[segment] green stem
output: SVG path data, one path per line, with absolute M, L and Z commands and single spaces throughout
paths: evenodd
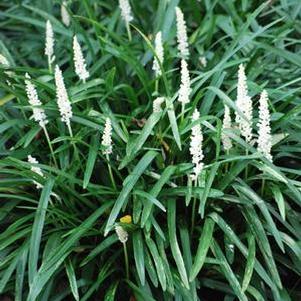
M 126 22 L 126 27 L 128 35 L 129 42 L 130 41 L 132 40 L 132 37 L 129 24 L 130 23 Z
M 181 110 L 181 126 L 183 124 L 184 118 L 184 111 L 185 107 L 184 103 L 182 103 Z
M 247 180 L 248 176 L 248 165 L 246 165 L 245 174 L 245 180 Z M 246 150 L 246 156 L 248 156 L 248 150 Z
M 124 251 L 125 262 L 126 274 L 126 278 L 129 279 L 129 268 L 128 255 L 127 250 L 126 243 L 123 243 Z
M 49 72 L 52 73 L 52 67 L 51 62 L 51 58 L 52 57 L 48 56 L 48 64 Z
M 263 177 L 261 188 L 261 195 L 263 198 L 264 193 L 265 181 L 265 180 Z
M 58 166 L 54 153 L 50 139 L 46 126 L 45 125 L 41 128 L 43 128 L 46 138 L 47 141 L 51 152 L 52 158 L 54 162 L 56 168 L 58 168 Z
M 192 212 L 191 228 L 191 237 L 192 237 L 195 225 L 195 221 L 196 209 L 196 197 L 195 195 L 193 199 Z M 197 187 L 197 181 L 198 181 L 196 178 L 194 187 Z
M 79 162 L 80 160 L 79 156 L 78 151 L 75 144 L 73 140 L 73 134 L 70 122 L 68 122 L 67 125 L 69 133 L 70 136 L 72 140 L 72 144 L 74 149 L 74 154 L 77 161 Z
M 158 93 L 158 80 L 159 82 L 158 78 L 156 78 L 155 83 L 155 88 L 156 96 Z
M 108 162 L 108 167 L 109 173 L 113 188 L 114 188 L 115 191 L 116 189 L 116 185 L 112 171 L 111 164 L 110 166 L 109 154 L 106 154 L 106 158 Z
M 227 173 L 229 169 L 229 162 L 226 162 L 225 165 L 225 172 L 227 175 Z M 227 157 L 229 154 L 229 150 L 227 150 L 226 153 Z

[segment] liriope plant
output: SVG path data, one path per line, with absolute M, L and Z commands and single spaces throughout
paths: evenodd
M 15 5 L 7 0 L 0 4 L 1 39 L 0 44 L 0 209 L 0 297 L 16 300 L 236 300 L 266 300 L 287 301 L 300 299 L 300 172 L 299 151 L 300 107 L 299 86 L 300 70 L 297 12 L 299 1 L 271 2 L 187 1 L 68 1 L 54 2 L 45 0 Z

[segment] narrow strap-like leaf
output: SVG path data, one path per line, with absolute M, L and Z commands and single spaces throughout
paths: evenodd
M 39 202 L 38 207 L 36 211 L 33 225 L 32 230 L 30 242 L 28 266 L 28 271 L 29 283 L 32 283 L 34 276 L 37 272 L 38 266 L 37 268 L 39 258 L 39 254 L 40 246 L 45 219 L 47 209 L 49 200 L 52 190 L 54 183 L 54 179 L 49 179 L 43 188 Z
M 206 218 L 200 239 L 197 251 L 190 273 L 189 281 L 192 282 L 198 274 L 200 271 L 205 261 L 208 250 L 210 246 L 212 240 L 212 236 L 215 222 L 210 218 Z
M 169 200 L 168 203 L 168 229 L 170 244 L 171 249 L 173 257 L 175 261 L 182 281 L 184 285 L 188 290 L 189 288 L 189 284 L 186 270 L 182 255 L 179 247 L 176 235 L 176 207 L 175 200 Z
M 125 184 L 116 201 L 108 219 L 108 221 L 105 230 L 105 236 L 108 233 L 114 224 L 120 211 L 130 192 L 131 192 L 139 178 L 148 166 L 156 156 L 158 154 L 154 151 L 148 151 L 141 159 L 136 166 L 132 172 L 125 180 Z

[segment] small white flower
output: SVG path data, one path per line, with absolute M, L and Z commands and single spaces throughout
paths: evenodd
M 2 67 L 9 68 L 10 66 L 10 64 L 6 57 L 1 54 L 0 55 L 0 67 L 2 64 Z M 7 76 L 12 77 L 16 74 L 15 73 L 11 71 L 6 71 L 4 72 Z M 10 86 L 12 86 L 11 82 L 8 80 L 6 80 L 6 83 Z
M 236 111 L 236 116 L 235 120 L 238 125 L 239 128 L 243 137 L 245 138 L 246 142 L 250 143 L 252 139 L 252 120 L 253 118 L 252 113 L 253 115 L 252 108 L 252 102 L 251 98 L 248 94 L 247 83 L 244 66 L 241 64 L 239 67 L 238 76 L 237 91 L 237 95 L 236 106 L 241 110 L 244 115 L 245 118 L 242 118 Z
M 184 105 L 188 103 L 189 103 L 189 98 L 191 91 L 190 83 L 190 79 L 187 62 L 183 59 L 181 61 L 181 83 L 179 91 L 178 100 L 180 102 Z
M 207 60 L 205 56 L 201 56 L 199 59 L 200 64 L 204 67 L 208 66 L 207 65 Z
M 104 155 L 108 155 L 112 153 L 112 127 L 110 118 L 107 117 L 106 120 L 103 134 L 102 138 L 102 142 L 101 143 L 104 148 L 103 153 Z
M 66 8 L 67 6 L 67 5 L 66 1 L 63 1 L 61 7 L 61 16 L 63 24 L 67 27 L 70 25 L 70 17 L 68 12 Z
M 131 11 L 131 7 L 128 0 L 119 0 L 119 5 L 121 12 L 122 17 L 126 23 L 130 23 L 133 19 L 132 13 Z
M 253 114 L 252 102 L 251 97 L 248 96 L 245 100 L 244 106 L 243 109 L 244 116 L 245 116 L 247 120 L 242 120 L 242 130 L 241 128 L 242 136 L 245 138 L 246 142 L 251 143 L 252 139 L 252 117 L 253 119 L 252 112 Z
M 192 127 L 192 129 L 190 147 L 189 149 L 192 156 L 192 163 L 194 164 L 193 173 L 190 177 L 194 180 L 197 180 L 199 176 L 203 169 L 204 165 L 202 161 L 204 157 L 203 153 L 202 148 L 203 137 L 200 124 L 198 124 Z M 200 114 L 196 108 L 192 116 L 192 121 L 196 121 L 200 118 Z
M 232 143 L 230 137 L 226 134 L 224 130 L 227 129 L 231 129 L 232 125 L 231 126 L 231 121 L 230 110 L 228 106 L 226 104 L 225 106 L 224 116 L 223 120 L 222 133 L 222 141 L 224 150 L 229 151 L 232 147 Z
M 26 91 L 29 103 L 33 108 L 33 117 L 36 122 L 38 122 L 41 127 L 43 127 L 48 123 L 47 118 L 44 109 L 40 108 L 42 104 L 40 100 L 39 99 L 35 86 L 31 83 L 29 74 L 27 72 L 25 76 L 26 78 L 25 83 L 26 87 Z
M 79 78 L 80 78 L 84 83 L 89 76 L 89 73 L 86 68 L 86 65 L 81 48 L 76 36 L 74 36 L 73 41 L 74 62 L 75 67 L 75 71 Z
M 69 128 L 70 125 L 70 120 L 72 117 L 72 109 L 64 82 L 63 76 L 61 71 L 58 65 L 56 65 L 55 72 L 55 79 L 56 91 L 57 101 L 60 112 L 62 122 L 66 123 Z
M 6 57 L 1 54 L 0 55 L 0 65 L 3 65 L 5 67 L 9 67 L 10 66 L 9 62 Z
M 154 58 L 153 65 L 153 69 L 155 72 L 156 77 L 161 75 L 162 74 L 160 66 L 161 63 L 161 65 L 163 64 L 164 56 L 164 50 L 162 40 L 162 35 L 161 31 L 157 33 L 155 39 L 155 50 L 157 57 Z M 157 58 L 158 56 L 158 60 Z M 159 63 L 160 61 L 160 65 Z
M 260 97 L 259 104 L 259 121 L 257 125 L 258 127 L 258 142 L 257 140 L 258 145 L 257 148 L 259 152 L 263 154 L 266 158 L 272 162 L 272 157 L 271 153 L 272 143 L 271 131 L 270 122 L 270 113 L 268 107 L 268 95 L 266 91 L 267 90 L 263 90 Z
M 45 54 L 46 56 L 47 54 L 49 63 L 51 63 L 53 62 L 55 57 L 54 56 L 54 35 L 52 25 L 50 21 L 48 20 L 47 19 L 46 26 L 46 35 L 45 50 Z
M 116 225 L 115 228 L 116 233 L 120 242 L 124 244 L 125 243 L 127 242 L 128 238 L 128 232 L 125 230 L 124 230 L 122 226 L 118 225 Z
M 189 49 L 187 32 L 186 25 L 184 18 L 184 16 L 180 8 L 178 7 L 175 8 L 176 12 L 177 34 L 178 48 L 181 58 L 188 58 L 189 54 Z
M 44 175 L 40 167 L 34 166 L 32 166 L 31 169 L 31 171 L 41 176 L 42 177 L 44 177 Z M 28 155 L 28 162 L 32 164 L 39 164 L 39 163 L 36 158 L 35 158 L 30 155 Z M 39 183 L 34 180 L 35 181 L 33 181 L 36 186 L 37 189 L 40 189 L 44 187 Z
M 161 112 L 162 108 L 161 110 L 161 104 L 164 103 L 165 99 L 164 97 L 157 97 L 153 102 L 153 111 L 154 113 L 158 113 Z

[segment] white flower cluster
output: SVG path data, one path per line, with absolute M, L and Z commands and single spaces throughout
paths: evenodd
M 175 9 L 176 13 L 177 33 L 178 49 L 180 53 L 181 58 L 187 58 L 189 57 L 188 40 L 187 31 L 183 13 L 179 7 L 176 7 Z
M 66 8 L 67 6 L 67 5 L 66 1 L 63 1 L 61 5 L 61 18 L 63 23 L 67 28 L 70 24 L 70 17 L 68 12 Z
M 247 83 L 244 66 L 241 64 L 239 67 L 238 75 L 237 94 L 236 106 L 241 110 L 245 118 L 242 118 L 236 111 L 236 118 L 235 120 L 238 125 L 242 135 L 245 138 L 246 142 L 250 143 L 252 139 L 252 120 L 253 118 L 252 113 L 253 115 L 252 108 L 252 102 L 251 98 L 248 94 Z
M 161 104 L 164 103 L 165 99 L 164 97 L 157 97 L 153 102 L 153 111 L 154 113 L 158 113 L 161 112 L 162 108 L 161 110 Z
M 106 120 L 103 134 L 102 138 L 102 142 L 101 143 L 104 148 L 103 153 L 104 155 L 108 155 L 112 153 L 112 127 L 110 118 L 107 117 Z
M 116 225 L 115 228 L 116 233 L 121 243 L 123 243 L 123 244 L 127 242 L 128 238 L 128 233 L 122 226 L 118 225 Z
M 119 0 L 119 5 L 121 12 L 122 17 L 127 24 L 131 22 L 133 19 L 133 18 L 130 5 L 128 0 Z
M 190 177 L 194 180 L 197 180 L 199 175 L 202 171 L 204 165 L 202 161 L 204 157 L 202 149 L 203 137 L 200 124 L 198 124 L 192 127 L 192 129 L 190 147 L 189 149 L 192 156 L 192 163 L 194 164 L 193 173 Z M 192 116 L 192 121 L 196 121 L 200 118 L 200 114 L 196 108 Z
M 153 69 L 155 72 L 156 77 L 160 76 L 162 72 L 161 72 L 160 64 L 161 64 L 162 65 L 163 64 L 164 56 L 164 50 L 162 40 L 162 34 L 160 30 L 156 35 L 155 40 L 155 50 L 157 57 L 154 58 L 153 65 Z M 159 64 L 159 61 L 161 63 Z
M 75 71 L 79 78 L 80 78 L 84 83 L 89 76 L 89 73 L 86 68 L 86 65 L 81 48 L 76 36 L 75 35 L 73 39 L 73 43 L 74 61 Z
M 32 166 L 31 169 L 31 171 L 41 176 L 42 177 L 44 177 L 44 175 L 41 169 L 42 168 L 40 168 L 36 166 Z M 30 155 L 28 155 L 28 162 L 32 164 L 39 164 L 39 163 L 36 158 L 35 158 Z M 39 183 L 35 181 L 34 180 L 34 184 L 35 184 L 37 189 L 40 189 L 44 187 Z
M 26 78 L 25 83 L 26 87 L 26 91 L 29 103 L 33 108 L 33 117 L 36 122 L 38 122 L 41 127 L 45 127 L 47 123 L 47 118 L 44 109 L 40 108 L 42 104 L 38 97 L 38 95 L 35 86 L 31 83 L 29 74 L 27 72 L 25 76 Z
M 266 90 L 263 90 L 260 96 L 259 105 L 259 120 L 257 124 L 258 129 L 257 148 L 258 152 L 264 155 L 268 160 L 272 162 L 273 158 L 271 154 L 272 142 L 271 130 L 270 121 L 270 113 L 268 107 L 268 94 Z M 230 111 L 229 107 L 225 105 L 225 110 L 223 122 L 222 133 L 222 138 L 223 148 L 227 151 L 232 148 L 232 141 L 223 130 L 232 128 L 231 121 Z M 248 127 L 248 132 L 251 133 L 252 129 L 252 122 Z M 240 122 L 243 122 L 243 119 L 239 119 Z
M 232 125 L 231 126 L 231 121 L 230 110 L 228 106 L 226 104 L 225 106 L 223 122 L 222 130 L 222 134 L 221 139 L 222 137 L 222 142 L 224 150 L 228 151 L 232 148 L 232 144 L 231 140 L 227 134 L 226 134 L 224 130 L 227 129 L 231 129 Z
M 61 120 L 68 125 L 68 128 L 70 125 L 70 120 L 72 117 L 72 109 L 71 104 L 69 100 L 62 73 L 62 72 L 57 64 L 55 70 L 55 77 L 56 91 L 57 101 L 61 117 Z
M 48 58 L 49 65 L 50 64 L 54 61 L 55 58 L 54 55 L 54 35 L 52 25 L 50 21 L 48 20 L 47 19 L 46 26 L 46 35 L 45 50 L 45 54 Z
M 188 103 L 189 103 L 189 98 L 191 91 L 191 86 L 190 88 L 191 82 L 190 84 L 190 79 L 187 62 L 183 59 L 181 61 L 181 83 L 179 91 L 178 100 L 180 102 L 184 105 Z
M 260 97 L 259 104 L 259 121 L 257 125 L 258 127 L 258 138 L 257 142 L 258 144 L 257 148 L 259 152 L 263 154 L 266 158 L 272 162 L 271 148 L 272 148 L 271 136 L 270 117 L 270 113 L 268 107 L 268 93 L 264 90 L 263 90 Z

